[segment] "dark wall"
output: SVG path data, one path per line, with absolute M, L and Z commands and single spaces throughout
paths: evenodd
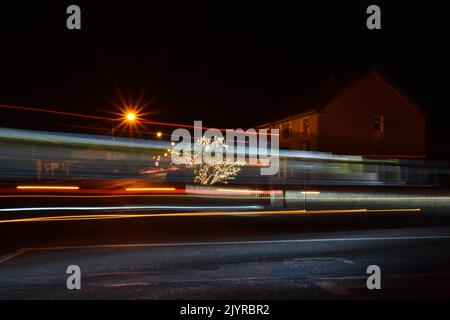
M 319 150 L 324 151 L 343 154 L 385 155 L 425 155 L 425 117 L 415 105 L 387 82 L 378 74 L 374 72 L 365 78 L 358 84 L 331 103 L 319 117 Z M 384 132 L 382 136 L 375 135 L 372 129 L 373 117 L 378 115 L 384 117 Z

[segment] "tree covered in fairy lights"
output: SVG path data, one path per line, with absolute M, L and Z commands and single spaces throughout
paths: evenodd
M 228 183 L 228 181 L 235 179 L 243 164 L 243 162 L 230 159 L 224 155 L 228 147 L 223 138 L 211 138 L 203 137 L 196 140 L 196 145 L 185 163 L 186 167 L 192 170 L 194 174 L 194 182 L 204 185 L 213 185 L 217 183 Z

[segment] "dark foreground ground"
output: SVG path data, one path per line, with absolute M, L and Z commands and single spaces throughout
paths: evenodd
M 46 222 L 0 225 L 1 250 L 0 263 L 0 299 L 406 299 L 411 298 L 450 299 L 450 215 L 417 215 L 393 213 L 373 214 L 344 215 L 237 217 L 188 217 L 127 220 Z M 82 273 L 82 290 L 68 290 L 66 286 L 68 265 L 79 265 Z M 381 290 L 368 290 L 366 285 L 368 265 L 379 265 L 382 275 Z

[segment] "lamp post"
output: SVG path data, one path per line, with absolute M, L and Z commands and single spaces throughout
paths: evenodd
M 115 120 L 112 120 L 112 127 L 111 131 L 112 139 L 113 143 L 115 140 Z
M 130 111 L 123 114 L 122 121 L 122 123 L 127 123 L 131 125 L 132 124 L 138 121 L 138 115 L 134 112 Z M 116 120 L 112 120 L 112 127 L 111 132 L 112 140 L 114 143 L 115 139 L 115 124 Z

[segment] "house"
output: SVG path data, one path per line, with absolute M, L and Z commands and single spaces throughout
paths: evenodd
M 283 117 L 260 126 L 260 128 L 280 129 L 280 148 L 331 152 L 337 154 L 347 154 L 371 156 L 413 156 L 424 157 L 426 151 L 425 147 L 425 116 L 423 110 L 389 80 L 377 68 L 373 68 L 347 82 L 339 84 L 335 81 L 331 82 L 329 86 L 313 95 L 296 100 L 287 105 L 285 109 L 293 110 L 293 114 Z

